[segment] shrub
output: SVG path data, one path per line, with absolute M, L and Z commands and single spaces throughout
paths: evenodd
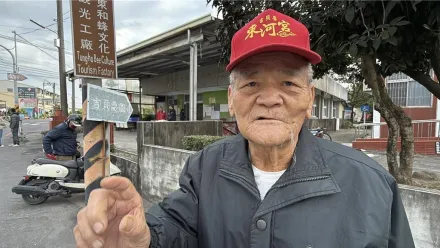
M 342 124 L 342 129 L 349 129 L 353 127 L 353 126 L 352 122 L 348 120 L 344 120 Z
M 201 150 L 206 146 L 224 138 L 223 136 L 219 136 L 199 135 L 193 135 L 191 136 L 185 136 L 182 140 L 183 145 L 183 149 L 193 151 L 197 151 Z

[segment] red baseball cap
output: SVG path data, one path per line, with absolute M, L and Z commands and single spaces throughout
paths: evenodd
M 235 33 L 232 39 L 231 46 L 231 51 L 230 62 L 225 69 L 229 72 L 240 62 L 249 57 L 263 52 L 276 51 L 284 51 L 296 54 L 304 58 L 312 64 L 318 64 L 321 60 L 321 56 L 310 49 L 310 41 L 309 32 L 305 25 L 290 17 L 272 9 L 269 9 L 264 11 Z

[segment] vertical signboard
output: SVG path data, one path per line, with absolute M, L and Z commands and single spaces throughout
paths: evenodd
M 72 23 L 74 59 L 74 73 L 76 77 L 117 79 L 117 73 L 115 45 L 114 16 L 114 7 L 113 0 L 71 0 L 71 9 Z

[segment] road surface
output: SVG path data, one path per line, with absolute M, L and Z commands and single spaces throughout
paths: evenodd
M 32 159 L 43 156 L 41 142 L 41 132 L 48 129 L 48 121 L 31 121 L 25 120 L 23 126 L 26 136 L 29 141 L 19 147 L 8 147 L 0 148 L 0 156 L 1 160 L 0 171 L 0 214 L 0 248 L 23 247 L 50 248 L 76 248 L 72 232 L 73 228 L 76 223 L 76 214 L 84 204 L 84 195 L 80 194 L 68 199 L 57 197 L 49 198 L 49 200 L 41 205 L 34 206 L 28 205 L 22 200 L 21 196 L 15 194 L 11 192 L 11 188 L 19 182 L 26 172 L 26 168 Z M 12 137 L 5 137 L 5 145 L 12 143 Z

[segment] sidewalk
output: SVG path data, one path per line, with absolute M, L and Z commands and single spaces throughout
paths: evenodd
M 417 153 L 414 157 L 414 161 L 413 165 L 414 167 L 414 171 L 427 171 L 431 172 L 440 173 L 440 164 L 438 161 L 440 158 L 440 156 L 435 156 L 417 155 Z M 329 132 L 333 140 L 338 143 L 351 147 L 351 145 L 354 140 L 354 135 L 355 129 L 340 129 L 342 130 Z M 364 151 L 364 153 L 375 160 L 380 164 L 386 168 L 388 168 L 386 155 L 386 151 Z

